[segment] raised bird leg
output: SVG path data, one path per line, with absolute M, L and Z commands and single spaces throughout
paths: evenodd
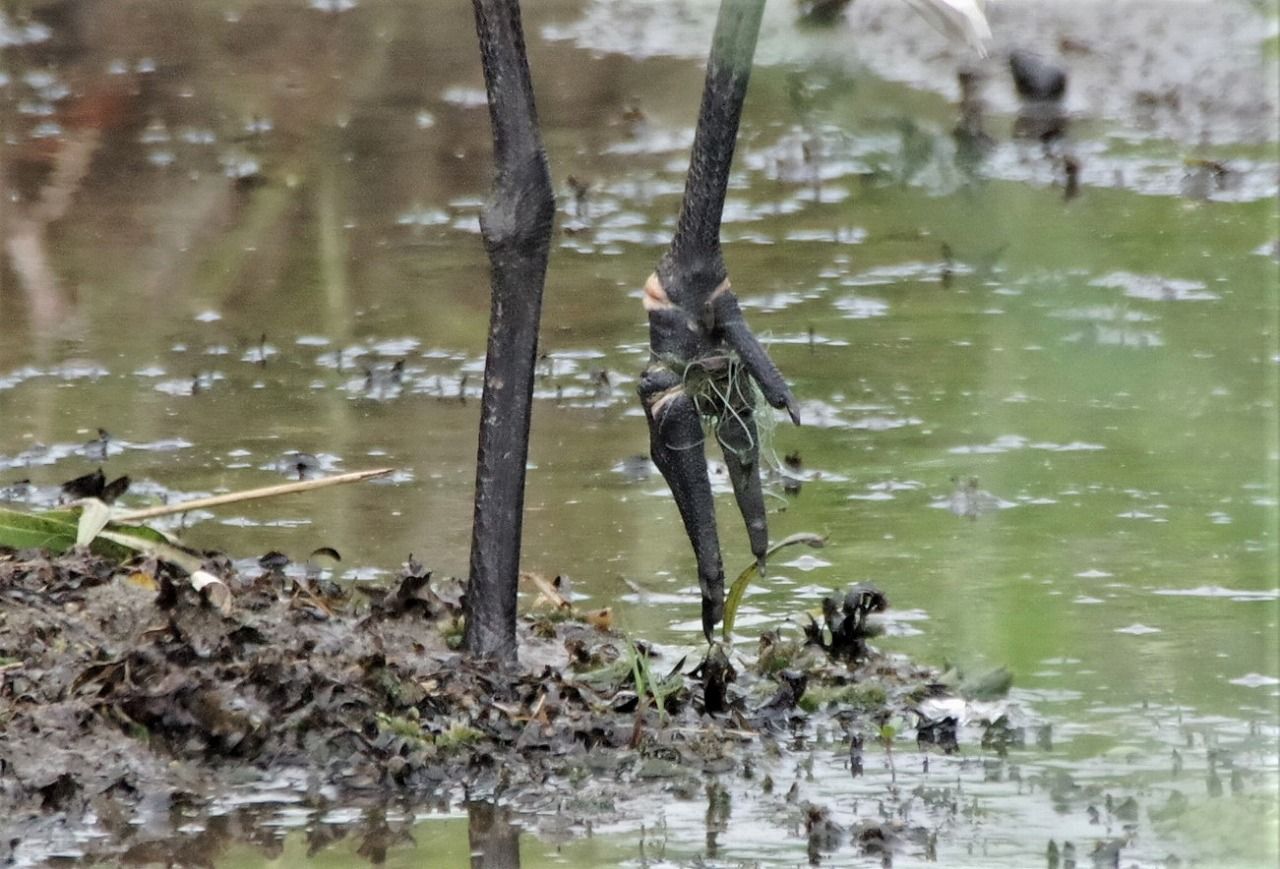
M 745 322 L 729 283 L 720 245 L 721 218 L 741 113 L 765 0 L 721 0 L 690 164 L 677 229 L 671 244 L 644 288 L 644 304 L 649 316 L 651 359 L 638 388 L 650 428 L 652 456 L 672 490 L 697 558 L 704 632 L 708 639 L 723 613 L 724 581 L 709 480 L 702 445 L 700 418 L 713 418 L 755 556 L 762 567 L 767 541 L 767 528 L 758 472 L 758 437 L 754 420 L 754 380 L 771 406 L 786 409 L 794 422 L 800 423 L 796 403 L 783 378 Z
M 481 215 L 482 232 L 491 267 L 492 304 L 481 412 L 474 517 L 464 643 L 471 655 L 510 660 L 516 656 L 516 605 L 524 487 L 534 370 L 541 304 L 554 212 L 554 197 L 539 129 L 525 49 L 518 0 L 473 0 L 493 133 L 496 175 L 492 194 Z

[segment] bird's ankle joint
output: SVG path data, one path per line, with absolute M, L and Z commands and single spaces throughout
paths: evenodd
M 642 302 L 644 309 L 648 312 L 667 310 L 675 306 L 668 296 L 660 278 L 656 272 L 651 274 L 645 283 L 643 290 L 644 295 Z

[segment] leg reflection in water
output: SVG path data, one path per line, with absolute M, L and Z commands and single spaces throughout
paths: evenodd
M 474 801 L 467 804 L 469 819 L 469 840 L 472 869 L 520 869 L 519 845 L 519 828 L 511 823 L 509 811 L 490 802 Z

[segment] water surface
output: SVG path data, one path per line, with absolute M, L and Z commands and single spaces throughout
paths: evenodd
M 767 452 L 801 458 L 799 493 L 772 476 L 771 534 L 822 531 L 830 545 L 806 558 L 785 555 L 748 599 L 739 627 L 744 643 L 854 580 L 880 584 L 898 612 L 883 646 L 928 663 L 1012 669 L 1021 721 L 1052 736 L 1002 759 L 970 742 L 926 773 L 911 741 L 901 741 L 893 774 L 880 754 L 862 779 L 849 778 L 841 745 L 816 745 L 812 773 L 774 770 L 849 825 L 896 790 L 896 807 L 940 834 L 944 865 L 1027 865 L 1053 836 L 1088 850 L 1124 829 L 1102 798 L 1139 800 L 1139 834 L 1123 855 L 1145 865 L 1172 853 L 1262 864 L 1275 854 L 1278 654 L 1277 228 L 1275 143 L 1204 145 L 1134 133 L 1123 121 L 1078 119 L 1065 146 L 1010 141 L 1011 115 L 988 118 L 996 149 L 977 161 L 953 137 L 955 106 L 829 60 L 762 67 L 755 76 L 725 220 L 726 258 L 745 309 L 799 396 L 806 425 L 769 427 Z M 465 574 L 478 400 L 488 306 L 486 269 L 476 217 L 489 174 L 487 119 L 467 10 L 368 0 L 336 14 L 300 3 L 36 4 L 0 18 L 5 257 L 0 295 L 0 494 L 38 503 L 60 482 L 99 466 L 134 478 L 137 503 L 275 483 L 307 452 L 323 470 L 395 465 L 393 480 L 186 518 L 188 542 L 250 558 L 276 548 L 298 559 L 326 544 L 343 553 L 338 573 L 357 580 L 389 575 L 412 553 L 441 574 Z M 642 458 L 648 441 L 633 389 L 648 352 L 639 292 L 673 227 L 702 72 L 686 43 L 624 57 L 592 33 L 601 6 L 560 0 L 529 8 L 532 61 L 561 210 L 547 289 L 525 529 L 525 568 L 569 577 L 584 604 L 614 606 L 624 629 L 676 648 L 699 641 L 693 561 L 663 483 Z M 704 792 L 622 808 L 591 830 L 550 830 L 545 819 L 523 818 L 525 863 L 749 861 L 788 866 L 807 859 L 805 836 L 756 782 L 728 781 L 733 808 L 713 823 Z M 454 807 L 414 828 L 418 848 L 465 848 L 465 810 Z M 288 863 L 305 859 L 289 829 L 327 823 L 282 801 L 280 822 L 243 838 L 282 842 Z M 750 560 L 730 499 L 719 502 L 728 571 Z M 1083 164 L 1081 192 L 1066 196 L 1063 156 Z M 411 865 L 425 853 L 398 839 L 387 856 Z M 327 855 L 341 864 L 359 844 L 353 836 Z M 260 860 L 236 845 L 228 862 Z

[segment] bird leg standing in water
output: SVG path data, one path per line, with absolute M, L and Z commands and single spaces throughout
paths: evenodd
M 644 287 L 644 305 L 649 318 L 651 359 L 637 387 L 649 425 L 651 456 L 670 487 L 695 553 L 702 600 L 702 624 L 708 640 L 724 612 L 724 578 L 710 484 L 703 447 L 702 419 L 709 419 L 722 448 L 740 513 L 744 518 L 753 553 L 762 569 L 769 539 L 759 473 L 759 439 L 754 415 L 756 385 L 770 406 L 787 410 L 792 420 L 799 425 L 798 407 L 784 379 L 746 323 L 730 285 L 719 244 L 721 218 L 740 117 L 748 83 L 764 0 L 725 0 L 720 6 L 680 215 L 673 241 Z
M 671 488 L 696 556 L 702 601 L 702 623 L 708 639 L 723 615 L 724 581 L 712 497 L 703 450 L 702 419 L 710 419 L 723 451 L 738 505 L 746 523 L 751 547 L 762 569 L 767 545 L 767 526 L 758 470 L 759 446 L 754 411 L 756 385 L 769 405 L 787 410 L 794 423 L 799 424 L 798 407 L 783 378 L 745 322 L 728 280 L 719 240 L 722 212 L 740 119 L 765 0 L 721 0 L 680 216 L 673 240 L 644 289 L 644 304 L 649 317 L 651 358 L 638 387 L 650 431 L 651 456 Z M 944 33 L 960 35 L 982 54 L 990 32 L 979 0 L 907 0 Z
M 494 141 L 495 178 L 493 192 L 481 215 L 481 230 L 490 263 L 492 305 L 482 398 L 469 581 L 466 603 L 465 648 L 474 656 L 502 660 L 515 660 L 517 592 L 525 478 L 541 300 L 548 260 L 555 203 L 536 112 L 518 0 L 473 0 Z
M 719 241 L 721 218 L 737 132 L 765 0 L 721 0 L 678 228 L 671 244 L 645 288 L 645 307 L 649 314 L 652 357 L 638 387 L 650 428 L 652 457 L 670 484 L 697 558 L 704 630 L 708 637 L 724 611 L 724 582 L 711 493 L 702 446 L 701 419 L 712 419 L 757 560 L 763 566 L 768 536 L 758 470 L 759 449 L 753 399 L 757 385 L 768 403 L 799 421 L 796 404 L 785 382 L 745 322 L 728 281 Z M 516 604 L 525 472 L 539 320 L 555 205 L 537 118 L 517 0 L 473 0 L 494 141 L 495 181 L 492 195 L 481 216 L 481 228 L 491 267 L 492 311 L 484 380 L 464 646 L 474 656 L 508 660 L 516 658 Z M 979 46 L 989 33 L 976 0 L 908 0 L 933 11 L 944 28 L 958 29 Z

